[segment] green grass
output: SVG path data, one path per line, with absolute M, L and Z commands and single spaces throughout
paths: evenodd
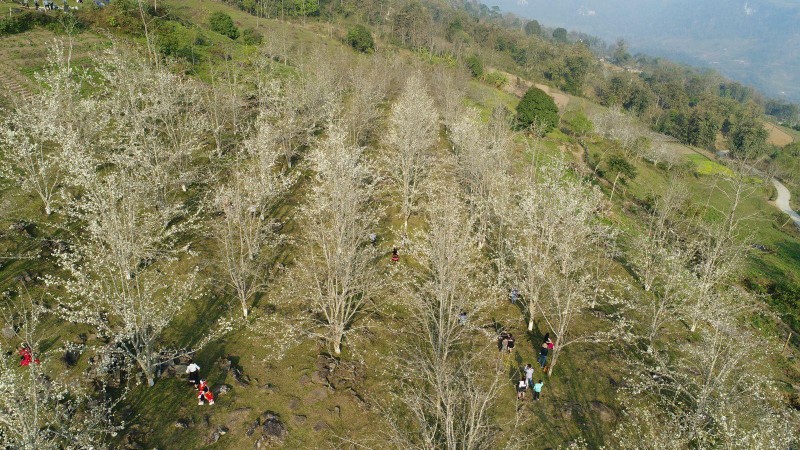
M 721 164 L 711 160 L 705 156 L 700 154 L 692 154 L 687 157 L 694 165 L 696 173 L 703 176 L 718 175 L 726 177 L 731 177 L 735 174 L 729 168 Z
M 392 292 L 364 322 L 369 328 L 345 342 L 343 361 L 364 364 L 364 380 L 352 389 L 333 390 L 311 381 L 317 356 L 327 351 L 305 328 L 292 337 L 293 345 L 282 360 L 273 356 L 285 330 L 260 329 L 256 323 L 259 317 L 291 318 L 307 313 L 290 302 L 282 302 L 281 286 L 277 285 L 259 302 L 249 323 L 203 348 L 195 357 L 212 385 L 232 385 L 230 393 L 219 397 L 215 406 L 197 406 L 192 387 L 178 379 L 161 378 L 153 388 L 134 386 L 121 414 L 129 423 L 128 432 L 136 428 L 145 433 L 142 440 L 148 448 L 252 448 L 255 438 L 244 433 L 265 410 L 277 413 L 290 429 L 285 448 L 320 448 L 346 446 L 350 439 L 371 448 L 380 448 L 384 420 L 377 406 L 390 404 L 393 386 L 391 365 L 397 362 L 397 343 L 405 339 L 408 316 Z M 607 443 L 621 408 L 615 392 L 625 375 L 622 354 L 612 343 L 569 347 L 562 355 L 552 377 L 547 378 L 541 402 L 520 404 L 523 420 L 519 433 L 535 448 L 558 447 L 583 435 L 593 449 Z M 206 0 L 164 1 L 176 17 L 191 25 L 184 30 L 203 32 L 209 44 L 197 46 L 198 62 L 187 72 L 208 81 L 211 69 L 220 63 L 219 52 L 230 54 L 234 61 L 251 61 L 257 51 L 209 31 L 206 18 L 214 11 L 230 13 L 238 27 L 257 27 L 277 49 L 351 51 L 339 42 L 328 38 L 323 27 L 311 21 L 305 25 L 258 19 L 228 5 Z M 505 378 L 493 416 L 504 428 L 512 426 L 516 408 L 514 389 L 518 368 L 529 362 L 535 365 L 536 350 L 546 327 L 541 323 L 529 334 L 520 309 L 500 297 L 487 317 L 477 318 L 489 335 L 475 334 L 477 347 L 490 347 L 480 363 L 490 368 L 500 357 Z M 765 245 L 773 252 L 751 252 L 745 275 L 760 280 L 784 279 L 800 284 L 800 240 L 791 227 L 783 226 L 781 214 L 765 201 L 766 191 L 758 188 L 740 210 L 753 241 Z M 634 161 L 639 175 L 626 186 L 617 186 L 610 223 L 630 233 L 639 229 L 636 202 L 664 191 L 670 180 L 664 171 L 644 161 Z M 166 338 L 190 346 L 224 313 L 231 294 L 217 287 L 191 303 Z M 700 154 L 691 154 L 687 158 L 695 163 L 696 172 L 685 176 L 697 204 L 724 208 L 728 168 Z M 484 119 L 499 105 L 513 111 L 518 100 L 512 95 L 473 80 L 467 87 L 469 103 L 480 108 Z M 4 231 L 12 217 L 41 217 L 38 203 L 7 188 L 2 198 L 11 202 L 0 225 Z M 544 158 L 555 158 L 577 145 L 574 139 L 556 130 L 537 143 Z M 497 323 L 517 335 L 516 353 L 504 357 L 493 351 L 491 332 Z M 14 275 L 36 267 L 40 262 L 22 260 L 7 264 L 0 273 L 0 289 L 9 288 Z M 389 208 L 379 233 L 387 259 L 394 232 L 400 222 Z M 19 36 L 19 42 L 34 36 L 27 45 L 40 56 L 29 59 L 27 73 L 42 64 L 44 30 L 35 30 L 36 35 Z M 518 137 L 514 149 L 516 173 L 525 169 L 532 156 L 524 153 L 531 142 L 528 137 Z M 217 363 L 230 358 L 250 379 L 249 384 L 240 384 Z M 613 144 L 598 138 L 589 138 L 589 151 L 604 155 L 619 151 Z M 6 251 L 37 246 L 35 241 L 1 239 Z M 78 330 L 62 323 L 51 330 L 60 340 L 71 339 Z M 230 430 L 213 446 L 210 436 L 222 424 Z M 789 305 L 773 305 L 777 310 L 800 317 L 800 311 Z M 592 326 L 594 319 L 586 318 L 576 323 L 578 333 Z M 198 246 L 205 256 L 214 253 L 213 243 L 204 241 Z M 622 265 L 612 264 L 612 272 L 619 277 L 628 277 Z M 768 329 L 775 324 L 759 318 L 758 327 Z M 191 424 L 188 430 L 174 426 L 179 419 Z M 418 216 L 411 216 L 411 228 L 422 226 Z M 210 285 L 218 284 L 211 273 L 203 273 Z M 289 61 L 279 67 L 288 70 L 299 61 Z M 610 185 L 599 179 L 596 183 L 610 193 Z M 18 51 L 20 60 L 34 53 Z M 405 254 L 401 265 L 414 262 Z M 448 60 L 433 63 L 447 66 Z M 79 376 L 77 369 L 68 376 Z
M 516 109 L 519 99 L 515 96 L 502 90 L 473 79 L 469 83 L 467 87 L 467 96 L 472 105 L 479 108 L 481 115 L 484 120 L 488 120 L 493 110 L 500 106 L 504 107 L 513 113 Z

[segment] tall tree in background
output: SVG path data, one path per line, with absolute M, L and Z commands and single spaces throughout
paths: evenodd
M 58 200 L 58 194 L 67 172 L 66 167 L 75 152 L 81 151 L 88 137 L 97 131 L 97 126 L 87 118 L 93 114 L 94 102 L 79 99 L 80 79 L 78 71 L 72 67 L 70 59 L 71 48 L 67 50 L 62 43 L 57 43 L 50 50 L 47 68 L 36 77 L 44 91 L 28 100 L 19 102 L 3 122 L 0 132 L 0 147 L 4 155 L 0 160 L 0 176 L 18 182 L 23 189 L 37 195 L 42 203 L 45 214 L 49 216 L 53 211 Z
M 374 298 L 379 288 L 379 276 L 376 265 L 378 251 L 369 244 L 368 237 L 376 225 L 378 214 L 374 207 L 375 179 L 364 158 L 363 149 L 348 143 L 346 131 L 338 125 L 332 125 L 325 140 L 309 154 L 309 160 L 316 175 L 314 184 L 309 193 L 309 203 L 303 209 L 305 229 L 305 249 L 299 268 L 306 296 L 312 309 L 325 329 L 324 337 L 336 355 L 340 354 L 344 339 L 363 310 Z
M 436 142 L 439 128 L 439 117 L 431 97 L 427 94 L 425 84 L 417 74 L 409 78 L 400 96 L 392 106 L 386 143 L 389 148 L 385 154 L 385 169 L 391 182 L 400 195 L 401 216 L 403 221 L 403 233 L 407 234 L 409 217 L 414 212 L 420 193 L 421 183 L 430 168 L 430 157 L 429 152 Z
M 367 59 L 362 59 L 358 64 L 351 68 L 348 74 L 348 97 L 345 103 L 342 119 L 350 134 L 350 139 L 354 145 L 364 145 L 371 139 L 378 126 L 378 120 L 381 115 L 380 105 L 386 98 L 391 76 L 388 72 L 390 70 L 388 61 L 378 56 L 372 56 Z
M 563 43 L 567 43 L 568 41 L 567 34 L 567 30 L 563 28 L 557 28 L 553 31 L 552 35 L 553 39 L 558 42 Z
M 231 172 L 227 174 L 228 181 L 215 191 L 211 206 L 222 213 L 221 219 L 212 223 L 212 232 L 220 244 L 222 255 L 222 266 L 227 282 L 234 289 L 245 319 L 248 315 L 253 298 L 264 290 L 270 272 L 269 268 L 282 239 L 274 232 L 277 222 L 274 216 L 276 206 L 292 184 L 293 178 L 285 175 L 279 168 L 280 152 L 272 129 L 262 114 L 257 121 L 253 136 L 243 143 Z
M 520 193 L 518 216 L 514 221 L 517 227 L 514 240 L 510 244 L 514 253 L 513 259 L 522 293 L 528 307 L 529 330 L 533 329 L 537 313 L 554 337 L 554 346 L 549 367 L 550 373 L 557 362 L 562 350 L 569 345 L 600 339 L 604 333 L 580 332 L 574 329 L 578 319 L 585 316 L 597 301 L 594 286 L 605 281 L 593 279 L 595 274 L 591 269 L 594 261 L 586 256 L 597 252 L 606 237 L 606 229 L 599 223 L 598 208 L 602 195 L 585 182 L 572 179 L 563 163 L 556 163 L 535 169 Z
M 484 123 L 477 110 L 470 110 L 462 116 L 461 120 L 452 129 L 450 134 L 456 153 L 458 176 L 467 193 L 471 217 L 477 222 L 477 238 L 481 247 L 485 242 L 490 231 L 496 224 L 499 215 L 497 205 L 510 191 L 510 179 L 508 173 L 509 165 L 509 150 L 511 143 L 511 134 L 508 130 L 508 119 L 501 115 L 496 115 L 491 123 Z
M 64 319 L 96 327 L 99 335 L 110 340 L 108 348 L 138 367 L 149 385 L 154 383 L 165 331 L 195 290 L 194 269 L 182 276 L 177 264 L 183 251 L 177 247 L 177 238 L 191 223 L 174 194 L 192 171 L 191 156 L 201 138 L 191 134 L 202 129 L 202 112 L 186 103 L 196 99 L 194 84 L 178 78 L 115 46 L 100 59 L 97 69 L 105 81 L 102 99 L 94 104 L 93 114 L 111 118 L 95 128 L 81 126 L 74 134 L 65 132 L 65 141 L 76 137 L 79 143 L 61 162 L 71 193 L 64 206 L 65 218 L 64 230 L 70 234 L 69 251 L 56 251 L 56 259 L 62 271 L 58 276 L 47 276 L 48 283 L 58 284 Z M 73 119 L 68 117 L 61 123 L 70 124 Z M 75 108 L 69 114 L 78 114 L 81 109 Z M 38 95 L 49 96 L 47 91 Z
M 632 58 L 628 51 L 628 47 L 627 42 L 623 39 L 618 39 L 615 44 L 612 54 L 612 62 L 620 66 L 626 66 L 631 62 Z
M 540 23 L 536 20 L 531 20 L 526 23 L 524 29 L 527 35 L 532 36 L 540 36 L 542 31 Z
M 431 193 L 432 200 L 427 212 L 428 226 L 416 251 L 422 269 L 420 274 L 413 275 L 408 297 L 412 319 L 408 330 L 411 346 L 403 351 L 398 377 L 401 381 L 398 396 L 401 401 L 400 414 L 395 409 L 389 413 L 390 441 L 401 448 L 440 449 L 487 449 L 493 447 L 499 435 L 492 427 L 492 409 L 500 387 L 502 372 L 479 366 L 475 350 L 467 346 L 477 330 L 480 314 L 491 307 L 491 296 L 483 293 L 486 280 L 463 203 L 455 189 L 445 183 L 436 183 L 437 193 Z

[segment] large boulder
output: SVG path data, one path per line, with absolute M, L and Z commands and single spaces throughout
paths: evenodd
M 258 438 L 254 447 L 259 449 L 270 446 L 281 445 L 288 434 L 287 426 L 281 420 L 278 415 L 270 411 L 266 411 L 249 427 L 246 433 L 250 437 L 258 431 Z

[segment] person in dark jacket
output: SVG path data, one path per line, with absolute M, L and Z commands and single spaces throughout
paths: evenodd
M 543 343 L 539 353 L 538 361 L 543 370 L 545 366 L 547 361 L 548 349 L 547 343 Z

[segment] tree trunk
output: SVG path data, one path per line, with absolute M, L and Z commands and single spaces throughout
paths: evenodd
M 613 197 L 615 192 L 615 188 L 617 183 L 620 176 L 620 173 L 618 173 L 615 178 L 612 187 L 612 192 L 610 198 L 610 202 L 613 202 Z
M 334 350 L 335 355 L 340 355 L 341 353 L 341 347 L 342 337 L 337 335 L 334 340 L 333 344 Z
M 554 349 L 552 357 L 550 363 L 547 367 L 547 375 L 550 376 L 552 375 L 553 367 L 554 367 L 557 360 L 557 358 L 560 352 L 560 350 L 556 350 Z
M 145 377 L 147 381 L 148 386 L 151 387 L 154 385 L 154 372 L 150 358 L 146 355 L 140 355 L 141 356 L 136 357 L 136 361 L 142 370 Z M 139 358 L 145 358 L 143 360 Z
M 534 325 L 534 317 L 535 311 L 533 302 L 529 300 L 529 302 L 528 306 L 529 312 L 528 331 L 533 331 Z

